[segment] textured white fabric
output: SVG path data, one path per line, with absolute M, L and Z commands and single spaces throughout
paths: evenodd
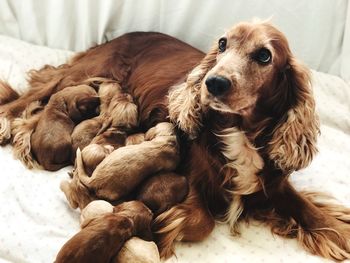
M 63 244 L 74 234 L 79 230 L 79 211 L 70 209 L 63 194 L 59 189 L 59 183 L 64 178 L 68 178 L 69 167 L 56 172 L 51 172 L 36 170 L 28 170 L 17 160 L 13 160 L 11 146 L 0 148 L 0 166 L 1 172 L 0 195 L 0 262 L 30 263 L 53 262 L 56 254 Z M 320 151 L 310 167 L 293 175 L 293 181 L 299 189 L 321 190 L 331 193 L 346 205 L 350 207 L 350 165 L 349 161 L 350 153 L 350 86 L 339 78 L 325 74 L 314 72 L 314 86 L 317 103 L 322 123 L 322 134 L 319 141 Z M 208 239 L 199 243 L 178 243 L 176 249 L 178 258 L 172 258 L 167 262 L 204 262 L 291 262 L 295 263 L 316 262 L 328 262 L 323 259 L 309 254 L 297 244 L 295 240 L 288 240 L 272 236 L 266 227 L 255 225 L 246 226 L 241 224 L 241 236 L 231 236 L 226 225 L 218 225 Z M 0 78 L 5 78 L 22 91 L 26 88 L 25 71 L 33 67 L 37 68 L 46 63 L 58 65 L 70 57 L 73 53 L 35 46 L 6 37 L 0 36 Z
M 34 43 L 51 47 L 79 51 L 84 50 L 92 45 L 100 43 L 126 32 L 135 31 L 158 31 L 172 35 L 205 51 L 211 46 L 213 40 L 222 35 L 224 31 L 239 21 L 248 21 L 255 17 L 266 19 L 272 17 L 272 21 L 286 34 L 296 55 L 302 59 L 307 65 L 316 70 L 346 76 L 350 81 L 350 64 L 349 43 L 350 25 L 349 0 L 271 0 L 267 1 L 263 0 L 248 1 L 242 0 L 229 1 L 225 0 L 179 0 L 175 1 L 161 0 L 73 0 L 0 0 L 0 33 L 11 36 Z

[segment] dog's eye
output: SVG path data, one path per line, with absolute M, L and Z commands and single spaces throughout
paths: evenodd
M 226 50 L 227 43 L 227 39 L 225 38 L 221 38 L 218 43 L 218 47 L 220 52 L 222 53 L 223 52 Z
M 253 59 L 259 63 L 264 65 L 268 64 L 271 60 L 272 56 L 270 51 L 269 50 L 265 48 L 261 48 L 253 55 Z

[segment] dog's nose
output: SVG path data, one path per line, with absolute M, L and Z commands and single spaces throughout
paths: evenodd
M 212 95 L 217 96 L 222 95 L 229 89 L 231 85 L 230 81 L 226 78 L 222 76 L 209 76 L 205 82 L 206 85 L 208 90 Z

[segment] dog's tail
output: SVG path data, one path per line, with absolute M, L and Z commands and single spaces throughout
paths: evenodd
M 303 208 L 298 213 L 302 214 L 301 217 L 295 216 L 287 216 L 283 213 L 278 212 L 275 208 L 271 208 L 263 210 L 255 211 L 250 215 L 255 219 L 264 223 L 270 226 L 273 233 L 288 238 L 296 238 L 301 245 L 307 250 L 312 253 L 326 258 L 341 261 L 346 259 L 350 259 L 350 209 L 334 203 L 334 199 L 324 194 L 313 192 L 302 192 L 297 194 L 299 199 L 290 200 L 289 207 L 285 207 L 292 210 L 295 202 L 303 202 Z
M 0 80 L 0 105 L 2 105 L 8 103 L 17 99 L 18 97 L 19 99 L 19 94 L 6 82 L 2 80 Z
M 78 179 L 80 180 L 82 184 L 89 188 L 90 183 L 91 179 L 87 173 L 86 173 L 84 165 L 80 148 L 77 149 L 76 158 L 76 167 Z
M 13 150 L 15 158 L 21 160 L 26 167 L 30 169 L 35 168 L 40 168 L 40 166 L 33 156 L 31 152 L 31 136 L 35 129 L 39 120 L 41 111 L 44 107 L 38 102 L 32 102 L 22 114 L 21 118 L 15 118 L 12 124 L 12 129 L 11 133 L 13 134 Z
M 6 144 L 10 141 L 11 137 L 11 121 L 3 115 L 6 114 L 6 110 L 2 108 L 1 110 L 0 108 L 0 144 L 2 145 Z M 19 98 L 19 95 L 7 82 L 0 80 L 0 105 L 6 104 Z

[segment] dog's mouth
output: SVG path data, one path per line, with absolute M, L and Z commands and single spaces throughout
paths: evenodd
M 231 113 L 241 115 L 243 116 L 248 115 L 251 113 L 254 107 L 255 103 L 244 104 L 244 105 L 236 107 L 233 108 L 220 101 L 220 100 L 216 98 L 213 98 L 207 101 L 207 106 L 212 109 L 216 111 L 227 113 Z

